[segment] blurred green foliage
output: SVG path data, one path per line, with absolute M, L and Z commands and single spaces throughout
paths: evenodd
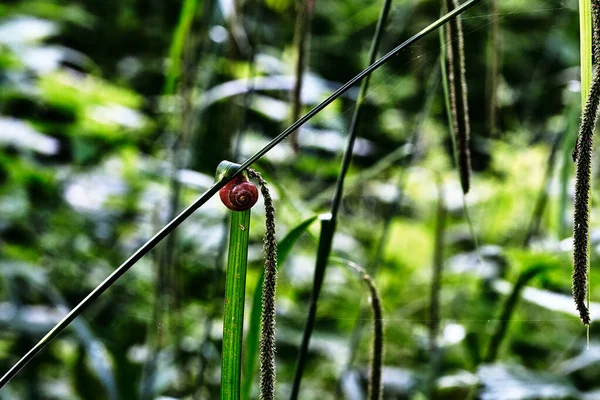
M 386 343 L 384 379 L 386 398 L 464 398 L 471 391 L 480 398 L 592 398 L 599 393 L 600 338 L 592 324 L 590 350 L 585 351 L 585 336 L 570 298 L 572 164 L 569 159 L 580 106 L 578 16 L 575 2 L 500 0 L 493 14 L 487 1 L 466 13 L 464 24 L 473 142 L 473 190 L 466 199 L 480 244 L 479 255 L 464 219 L 461 188 L 452 161 L 441 85 L 431 84 L 440 54 L 437 34 L 417 42 L 373 75 L 334 244 L 334 253 L 371 269 L 381 241 L 385 240 L 375 279 L 383 300 Z M 70 309 L 174 215 L 212 183 L 216 166 L 223 158 L 240 162 L 285 128 L 289 116 L 293 66 L 294 1 L 200 1 L 181 19 L 182 0 L 9 0 L 0 5 L 0 365 L 3 373 Z M 196 212 L 176 233 L 133 268 L 0 393 L 6 399 L 211 398 L 218 397 L 224 276 L 225 210 L 215 199 Z M 275 191 L 279 238 L 310 216 L 327 211 L 357 91 L 350 91 L 300 130 L 298 154 L 286 140 L 256 165 Z M 366 388 L 370 322 L 359 318 L 365 291 L 360 281 L 333 264 L 326 273 L 301 399 L 363 398 Z M 310 53 L 303 95 L 304 106 L 312 107 L 364 67 L 379 8 L 377 1 L 315 1 Z M 311 287 L 318 230 L 314 225 L 289 254 L 278 285 L 278 397 L 288 397 Z M 427 333 L 438 175 L 442 179 L 448 213 L 440 312 L 440 364 L 433 369 Z M 395 1 L 382 46 L 385 52 L 439 16 L 439 0 Z M 544 268 L 523 290 L 494 364 L 481 364 L 505 302 L 522 271 Z M 487 126 L 489 52 L 499 52 L 498 91 L 499 135 L 491 136 Z M 599 214 L 597 206 L 592 210 L 592 319 L 600 317 Z M 261 272 L 262 209 L 253 212 L 248 288 L 254 288 Z M 537 231 L 529 233 L 537 199 L 544 190 L 548 197 Z M 489 48 L 491 19 L 499 19 L 501 48 Z M 546 172 L 553 143 L 559 139 L 559 152 L 548 176 Z M 349 345 L 355 325 L 365 329 L 356 347 Z M 595 185 L 592 205 L 600 204 Z M 393 161 L 380 163 L 396 151 Z

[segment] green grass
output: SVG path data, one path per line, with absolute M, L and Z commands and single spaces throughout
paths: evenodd
M 227 400 L 231 399 L 235 400 L 240 399 L 242 354 L 243 332 L 243 323 L 247 266 L 248 244 L 250 221 L 250 210 L 240 212 L 232 211 L 231 219 L 230 238 L 226 282 L 225 305 L 223 325 L 222 363 L 221 378 L 221 400 Z

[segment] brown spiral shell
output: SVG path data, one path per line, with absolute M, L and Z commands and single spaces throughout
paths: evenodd
M 219 192 L 220 197 L 224 205 L 228 208 L 234 211 L 243 211 L 252 207 L 258 201 L 258 191 L 255 185 L 248 181 L 242 176 L 238 176 L 224 186 Z

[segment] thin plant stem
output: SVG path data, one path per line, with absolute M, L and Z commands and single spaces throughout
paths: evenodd
M 385 217 L 375 251 L 368 267 L 368 271 L 371 276 L 375 277 L 383 260 L 384 250 L 388 242 L 391 223 L 396 215 L 404 199 L 405 188 L 409 173 L 409 170 L 405 170 L 398 179 L 398 195 L 393 201 Z M 407 164 L 412 165 L 418 157 L 423 125 L 430 113 L 435 93 L 439 85 L 440 70 L 437 68 L 433 68 L 428 80 L 429 82 L 424 104 L 418 120 L 413 129 L 410 141 L 409 139 L 412 150 Z M 365 317 L 366 311 L 364 307 L 361 307 L 351 336 L 349 348 L 350 354 L 345 368 L 348 370 L 353 363 L 362 333 L 362 326 L 361 322 Z
M 593 42 L 592 11 L 592 0 L 579 0 L 579 12 L 580 34 L 580 57 L 581 79 L 581 101 L 582 109 L 584 108 L 587 100 L 587 96 L 590 91 L 593 71 L 592 66 Z
M 433 270 L 431 282 L 430 295 L 429 326 L 429 338 L 430 350 L 433 360 L 438 349 L 437 338 L 439 332 L 440 300 L 441 283 L 443 264 L 444 242 L 446 219 L 447 212 L 444 199 L 443 183 L 440 176 L 438 184 L 438 205 L 436 215 L 437 216 L 435 228 L 434 253 L 433 260 Z
M 169 52 L 169 57 L 170 61 L 168 70 L 166 76 L 165 86 L 163 90 L 164 94 L 174 94 L 176 89 L 176 83 L 177 79 L 181 73 L 181 55 L 184 50 L 187 35 L 191 28 L 196 12 L 197 4 L 197 0 L 185 0 L 180 13 L 178 24 L 173 36 Z
M 291 399 L 297 399 L 299 394 L 299 390 L 302 377 L 302 373 L 307 359 L 310 336 L 314 328 L 316 317 L 317 304 L 323 281 L 334 232 L 335 232 L 335 222 L 332 218 L 331 214 L 324 214 L 319 217 L 321 224 L 321 232 L 319 238 L 316 263 L 308 314 L 305 324 L 304 332 L 296 364 L 296 372 L 292 389 Z
M 528 227 L 523 242 L 523 248 L 527 248 L 531 240 L 539 231 L 542 218 L 548 202 L 548 197 L 551 181 L 556 163 L 557 155 L 563 136 L 562 134 L 558 134 L 553 143 L 549 156 L 545 163 L 546 165 L 544 180 L 540 189 Z
M 260 22 L 261 18 L 261 8 L 256 0 L 254 3 L 249 4 L 254 10 L 255 29 L 252 33 L 253 42 L 250 46 L 247 61 L 248 65 L 247 80 L 248 78 L 247 89 L 244 94 L 243 99 L 243 109 L 240 123 L 235 136 L 234 145 L 232 155 L 232 159 L 237 160 L 241 151 L 242 137 L 242 129 L 246 124 L 248 117 L 248 113 L 254 97 L 255 91 L 256 65 L 255 60 L 263 26 Z
M 354 144 L 357 136 L 357 130 L 360 120 L 370 81 L 370 76 L 367 76 L 362 82 L 349 129 L 347 145 L 343 155 L 342 163 L 331 208 L 331 220 L 322 226 L 321 237 L 319 241 L 319 250 L 316 262 L 315 273 L 311 302 L 303 335 L 301 346 L 299 350 L 294 381 L 292 388 L 291 399 L 294 400 L 298 398 L 305 363 L 316 316 L 317 305 L 327 263 L 331 250 L 336 227 L 338 213 L 343 195 L 344 181 L 352 160 Z M 369 52 L 369 65 L 375 62 L 391 6 L 391 0 L 384 0 L 380 12 Z
M 172 168 L 170 180 L 170 199 L 168 220 L 173 219 L 180 207 L 182 184 L 177 178 L 178 171 L 189 166 L 190 154 L 190 144 L 193 140 L 195 115 L 192 103 L 192 96 L 195 74 L 193 73 L 195 62 L 194 48 L 195 44 L 192 35 L 187 34 L 182 52 L 183 66 L 181 73 L 181 83 L 178 91 L 181 98 L 182 105 L 180 118 L 181 124 L 181 135 L 175 141 L 172 151 Z M 166 278 L 162 293 L 166 298 L 168 307 L 167 311 L 171 320 L 169 324 L 176 344 L 177 358 L 180 356 L 179 345 L 182 336 L 181 317 L 181 289 L 182 285 L 180 271 L 177 264 L 177 232 L 173 232 L 166 240 L 161 266 Z M 189 11 L 193 15 L 195 10 Z
M 448 119 L 450 123 L 453 119 L 451 107 L 451 99 L 450 86 L 448 78 L 449 74 L 446 67 L 447 50 L 444 41 L 444 28 L 439 30 L 439 34 L 441 45 L 441 52 L 440 63 L 442 74 L 442 84 L 445 102 L 445 106 Z M 476 254 L 479 261 L 483 266 L 484 261 L 480 251 L 479 243 L 472 220 L 470 216 L 466 195 L 463 190 L 463 196 L 462 200 L 463 206 L 463 213 L 469 229 L 470 235 L 473 241 Z M 451 143 L 452 141 L 452 158 L 455 165 L 460 165 L 457 141 L 454 129 L 454 123 L 449 124 Z
M 228 263 L 226 278 L 225 307 L 224 311 L 221 380 L 221 400 L 238 400 L 240 396 L 243 334 L 243 324 L 247 263 L 249 230 L 250 225 L 250 209 L 241 212 L 231 211 L 231 221 Z
M 486 84 L 487 110 L 487 121 L 489 136 L 494 138 L 498 133 L 498 108 L 497 95 L 502 53 L 501 48 L 502 44 L 501 39 L 500 18 L 497 18 L 498 12 L 498 0 L 489 0 L 490 12 L 490 34 L 488 43 L 488 64 Z
M 295 77 L 296 77 L 292 94 L 292 106 L 291 121 L 299 119 L 302 108 L 302 102 L 301 95 L 303 84 L 304 73 L 307 62 L 307 54 L 310 47 L 310 30 L 314 6 L 314 0 L 296 0 L 297 17 L 296 20 L 294 38 L 294 45 L 297 51 L 296 60 Z M 293 148 L 297 151 L 299 150 L 298 135 L 300 131 L 296 131 L 291 138 Z
M 56 337 L 91 304 L 144 256 L 198 209 L 202 206 L 224 186 L 262 157 L 286 138 L 293 132 L 312 118 L 356 84 L 390 60 L 402 50 L 480 2 L 482 0 L 469 0 L 457 8 L 446 14 L 420 31 L 416 34 L 393 49 L 339 88 L 326 99 L 278 135 L 252 156 L 247 159 L 234 174 L 215 183 L 137 250 L 79 303 L 32 348 L 0 378 L 0 389 L 6 385 L 11 379 L 49 343 Z

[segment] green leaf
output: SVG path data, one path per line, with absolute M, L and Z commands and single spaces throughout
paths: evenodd
M 228 261 L 226 281 L 225 304 L 223 327 L 222 362 L 221 379 L 221 400 L 238 400 L 240 396 L 241 374 L 241 365 L 243 334 L 243 324 L 246 278 L 249 230 L 250 224 L 250 209 L 240 212 L 232 211 Z
M 225 160 L 221 161 L 217 167 L 215 177 L 215 181 L 218 182 L 222 181 L 222 180 L 231 178 L 240 168 L 240 164 L 235 163 Z M 249 179 L 245 170 L 242 174 L 247 181 Z
M 261 304 L 261 299 L 262 287 L 264 279 L 264 271 L 261 271 L 254 293 L 247 337 L 245 366 L 244 371 L 244 382 L 242 392 L 242 398 L 246 400 L 250 398 L 253 378 L 256 370 L 260 330 Z M 291 250 L 299 238 L 307 231 L 309 227 L 319 216 L 313 216 L 305 220 L 288 232 L 288 233 L 279 243 L 277 248 L 279 269 L 284 264 Z

